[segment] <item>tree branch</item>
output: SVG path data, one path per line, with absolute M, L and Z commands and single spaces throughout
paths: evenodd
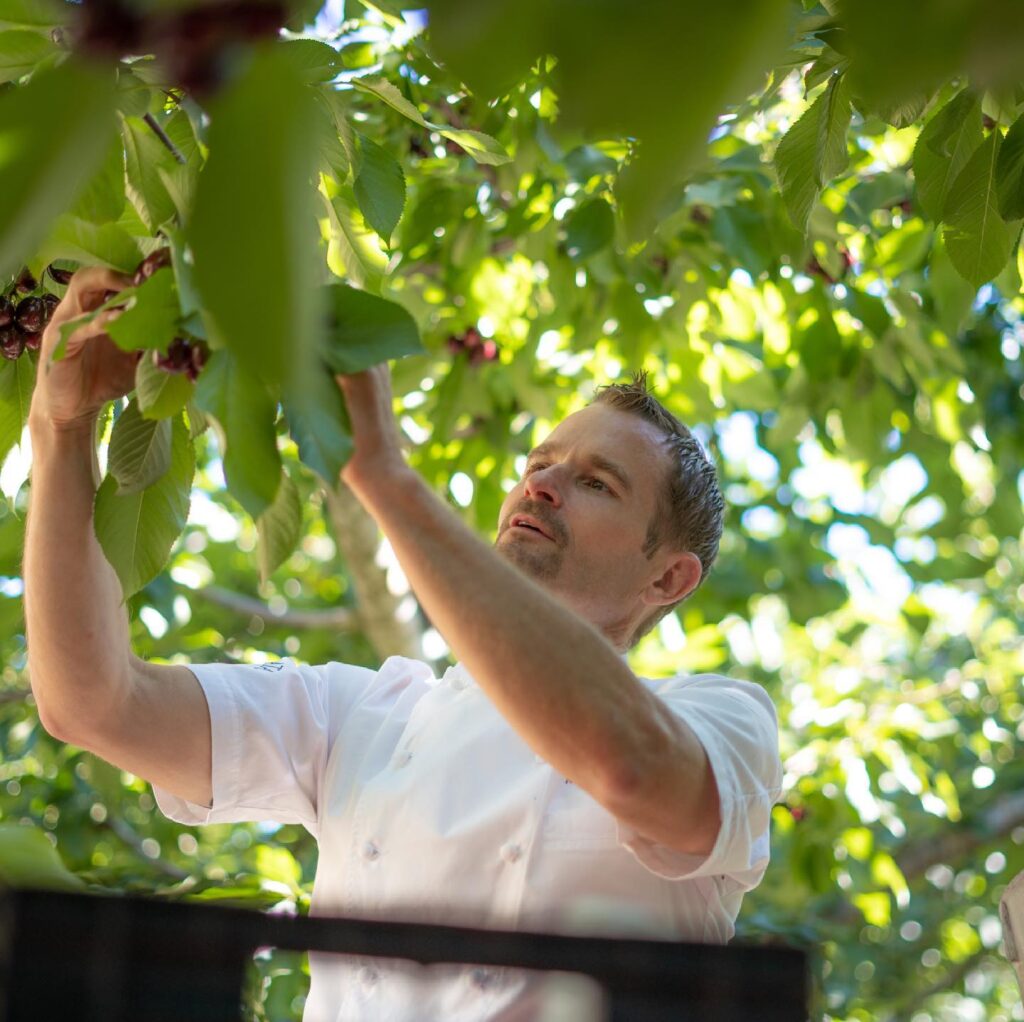
M 942 834 L 905 846 L 895 857 L 898 865 L 908 881 L 926 872 L 931 866 L 945 862 L 956 862 L 982 846 L 1013 831 L 1016 827 L 1024 825 L 1024 790 L 1004 796 L 991 804 L 971 822 L 958 829 L 951 829 Z
M 187 162 L 184 156 L 166 133 L 162 127 L 156 120 L 151 113 L 146 113 L 143 118 L 145 122 L 174 157 L 178 163 L 183 164 Z
M 163 874 L 178 881 L 186 880 L 191 874 L 160 856 L 153 858 L 146 853 L 143 847 L 143 840 L 133 828 L 126 821 L 112 815 L 108 815 L 101 825 L 106 827 L 144 859 L 150 862 Z
M 955 965 L 939 979 L 907 997 L 890 1018 L 895 1019 L 912 1019 L 917 1012 L 931 996 L 948 990 L 956 986 L 975 965 L 992 953 L 989 949 L 981 949 Z
M 28 701 L 32 694 L 31 689 L 27 687 L 22 688 L 20 687 L 0 691 L 0 706 L 12 703 Z
M 353 632 L 360 626 L 352 611 L 346 608 L 335 608 L 328 610 L 296 610 L 290 609 L 277 613 L 261 600 L 228 590 L 218 586 L 209 585 L 199 589 L 191 589 L 181 585 L 181 592 L 188 597 L 197 596 L 209 602 L 248 617 L 256 616 L 266 623 L 301 630 L 327 629 L 337 632 Z
M 356 614 L 359 625 L 381 660 L 394 654 L 422 660 L 422 630 L 415 616 L 405 621 L 399 620 L 398 610 L 401 599 L 390 592 L 387 586 L 386 573 L 375 561 L 381 541 L 378 526 L 346 486 L 339 481 L 337 491 L 323 487 L 324 503 L 338 548 L 350 570 L 356 597 Z

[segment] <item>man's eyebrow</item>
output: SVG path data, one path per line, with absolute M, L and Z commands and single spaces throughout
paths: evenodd
M 588 456 L 587 460 L 593 467 L 610 475 L 617 481 L 624 490 L 632 492 L 632 483 L 626 470 L 619 464 L 599 454 L 593 454 Z M 561 448 L 557 444 L 542 443 L 530 451 L 527 457 L 528 462 L 539 457 L 551 457 L 556 455 Z
M 589 460 L 598 469 L 612 476 L 617 480 L 624 490 L 632 491 L 632 484 L 624 468 L 612 461 L 600 455 L 592 455 Z

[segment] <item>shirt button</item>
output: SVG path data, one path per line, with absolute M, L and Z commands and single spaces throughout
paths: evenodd
M 357 974 L 357 979 L 365 990 L 371 990 L 376 984 L 378 977 L 378 972 L 373 966 L 365 966 L 360 969 Z
M 485 990 L 493 986 L 497 978 L 494 972 L 490 970 L 482 968 L 476 968 L 472 970 L 470 977 L 472 984 L 478 989 Z
M 374 861 L 380 856 L 380 849 L 374 841 L 370 840 L 364 844 L 361 853 L 363 858 L 368 861 Z
M 395 756 L 393 763 L 395 769 L 399 769 L 407 765 L 411 761 L 412 755 L 408 750 L 403 750 Z
M 500 850 L 501 857 L 508 863 L 513 863 L 519 860 L 522 855 L 522 849 L 520 845 L 516 843 L 510 842 L 503 845 Z

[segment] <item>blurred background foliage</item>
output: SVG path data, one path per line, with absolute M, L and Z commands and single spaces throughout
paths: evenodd
M 292 3 L 285 36 L 319 40 L 331 53 L 307 51 L 305 86 L 336 95 L 320 146 L 320 273 L 389 298 L 413 314 L 426 350 L 394 364 L 396 407 L 413 465 L 485 536 L 530 447 L 601 385 L 643 368 L 663 403 L 695 429 L 718 461 L 729 507 L 720 561 L 703 587 L 630 655 L 639 674 L 716 671 L 763 683 L 780 711 L 786 792 L 774 815 L 772 867 L 739 916 L 742 939 L 804 943 L 813 951 L 815 1019 L 1000 1020 L 1024 1018 L 1014 977 L 1000 954 L 999 895 L 1024 862 L 1022 646 L 1024 457 L 1020 222 L 1024 25 L 1019 6 L 1000 0 L 947 0 L 924 11 L 909 0 L 864 0 L 826 7 L 757 0 L 716 5 L 441 1 L 404 13 L 398 3 Z M 25 878 L 28 860 L 59 883 L 305 911 L 317 849 L 300 827 L 179 827 L 159 817 L 146 784 L 44 734 L 28 693 L 20 568 L 31 459 L 20 405 L 27 355 L 0 370 L 0 491 L 0 877 Z M 279 418 L 276 443 L 300 499 L 295 545 L 264 581 L 258 569 L 260 529 L 226 485 L 220 438 L 200 433 L 188 521 L 163 570 L 131 598 L 134 650 L 145 659 L 380 663 L 396 633 L 420 655 L 443 664 L 448 650 L 420 614 L 386 544 L 354 544 L 341 520 L 355 512 L 324 488 Z M 28 229 L 2 244 L 5 271 L 99 261 L 125 269 L 189 219 L 191 188 L 209 156 L 205 102 L 245 48 L 212 49 L 214 69 L 165 61 L 188 91 L 111 43 L 105 59 L 120 59 L 119 119 L 145 155 L 113 142 L 114 168 L 41 205 Z M 0 64 L 8 95 L 30 86 L 66 57 L 78 5 L 0 0 Z M 302 957 L 264 954 L 254 963 L 246 1009 L 256 1019 L 298 1018 L 306 980 Z M 280 212 L 255 202 L 245 213 L 249 263 L 281 264 L 268 239 L 284 237 Z M 304 285 L 228 284 L 279 323 Z M 257 128 L 269 145 L 292 145 L 286 104 L 265 89 Z M 186 156 L 185 172 L 146 121 L 151 118 Z M 216 173 L 241 180 L 256 167 L 240 163 Z M 45 834 L 67 868 L 40 855 Z M 235 147 L 259 163 L 261 148 Z

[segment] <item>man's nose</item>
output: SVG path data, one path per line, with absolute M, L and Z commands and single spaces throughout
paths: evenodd
M 546 502 L 560 508 L 562 501 L 559 476 L 556 466 L 546 468 L 537 470 L 526 477 L 524 485 L 524 495 L 529 499 L 539 502 Z

